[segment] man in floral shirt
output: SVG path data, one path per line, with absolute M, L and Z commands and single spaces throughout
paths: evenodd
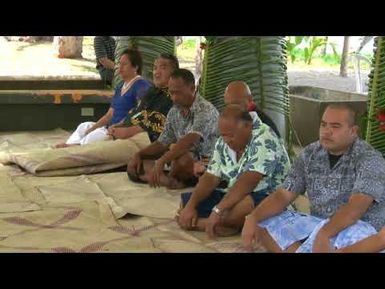
M 259 130 L 262 123 L 268 125 L 278 137 L 283 146 L 285 142 L 280 138 L 280 134 L 275 124 L 271 118 L 261 110 L 257 108 L 255 104 L 252 100 L 251 92 L 249 86 L 243 81 L 233 81 L 228 84 L 225 90 L 224 95 L 224 103 L 227 105 L 232 104 L 236 104 L 242 107 L 243 109 L 248 110 L 250 115 L 253 120 L 253 129 Z M 198 177 L 203 174 L 206 170 L 209 159 L 204 159 L 194 164 L 194 175 Z
M 168 112 L 164 130 L 156 141 L 147 147 L 135 154 L 128 165 L 127 169 L 128 175 L 131 180 L 140 180 L 149 183 L 152 187 L 165 186 L 172 188 L 180 188 L 190 186 L 197 182 L 193 174 L 194 162 L 211 156 L 218 135 L 217 130 L 218 111 L 213 105 L 198 94 L 195 87 L 195 81 L 194 76 L 188 69 L 177 69 L 172 74 L 169 81 L 169 92 L 174 105 Z M 167 174 L 165 168 L 170 170 Z M 166 166 L 171 163 L 171 168 Z
M 213 155 L 206 171 L 202 176 L 193 192 L 182 194 L 182 208 L 177 215 L 178 223 L 182 228 L 192 230 L 205 230 L 211 238 L 216 234 L 223 235 L 237 233 L 242 226 L 245 216 L 251 212 L 254 207 L 271 192 L 282 183 L 285 178 L 290 166 L 289 158 L 285 149 L 279 141 L 275 133 L 265 124 L 259 121 L 260 129 L 253 129 L 253 120 L 249 113 L 238 105 L 228 105 L 221 114 L 219 121 L 219 128 L 220 136 L 216 143 Z
M 385 230 L 381 229 L 385 224 L 385 161 L 381 154 L 357 136 L 358 127 L 356 113 L 351 107 L 345 104 L 334 104 L 328 106 L 323 115 L 320 128 L 320 140 L 309 145 L 300 153 L 282 187 L 265 199 L 252 213 L 246 220 L 242 234 L 243 242 L 245 247 L 252 249 L 253 241 L 259 240 L 267 250 L 274 252 L 327 252 L 331 251 L 344 252 L 376 252 L 385 249 Z M 310 215 L 287 210 L 287 206 L 300 194 L 307 192 L 310 203 Z

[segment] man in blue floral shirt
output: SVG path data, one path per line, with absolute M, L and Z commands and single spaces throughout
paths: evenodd
M 249 113 L 238 105 L 228 105 L 220 115 L 219 124 L 220 136 L 216 143 L 214 151 L 206 172 L 202 176 L 193 192 L 182 194 L 182 208 L 177 215 L 178 223 L 182 228 L 192 230 L 205 230 L 209 236 L 233 234 L 239 231 L 243 224 L 245 216 L 251 212 L 254 207 L 258 203 L 283 182 L 289 169 L 290 163 L 286 150 L 279 141 L 275 133 L 265 124 L 259 121 L 260 129 L 253 129 L 253 120 Z
M 265 199 L 246 219 L 242 234 L 244 246 L 251 249 L 254 241 L 259 240 L 268 251 L 277 252 L 328 252 L 332 251 L 341 252 L 376 252 L 385 249 L 385 230 L 381 229 L 385 224 L 385 161 L 381 154 L 357 136 L 358 127 L 356 113 L 351 107 L 345 104 L 332 104 L 327 107 L 321 121 L 319 141 L 310 144 L 300 153 L 282 187 Z M 287 206 L 300 194 L 307 192 L 310 204 L 310 215 L 287 210 Z

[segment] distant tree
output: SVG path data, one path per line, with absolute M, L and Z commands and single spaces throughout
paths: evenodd
M 348 56 L 349 52 L 349 44 L 350 36 L 345 36 L 344 39 L 343 48 L 341 57 L 340 74 L 341 77 L 347 77 Z
M 195 61 L 196 65 L 195 70 L 196 79 L 198 80 L 201 75 L 202 72 L 203 56 L 201 44 L 202 40 L 202 36 L 197 36 L 196 39 L 196 56 Z
M 286 37 L 286 42 L 287 52 L 290 57 L 291 62 L 294 63 L 296 59 L 296 52 L 298 49 L 298 47 L 302 42 L 304 38 L 303 36 L 290 36 Z
M 326 56 L 327 52 L 328 37 L 329 36 L 325 36 L 324 41 L 325 41 L 325 45 L 323 49 L 322 55 L 325 56 Z
M 55 36 L 54 39 L 53 44 L 57 57 L 62 58 L 82 58 L 82 54 L 83 36 Z
M 368 43 L 375 37 L 373 36 L 363 36 L 362 38 L 361 36 L 360 43 L 360 44 L 356 52 L 359 53 L 367 43 Z
M 301 51 L 303 51 L 304 62 L 308 65 L 310 65 L 313 58 L 317 51 L 318 51 L 322 48 L 323 49 L 321 53 L 326 53 L 328 45 L 331 47 L 335 56 L 339 54 L 336 52 L 335 44 L 328 41 L 328 37 L 304 36 L 287 36 L 286 41 L 287 52 L 290 57 L 292 64 L 296 59 L 296 53 L 301 54 Z M 301 46 L 305 48 L 302 49 L 298 48 Z
M 304 39 L 306 46 L 304 49 L 304 53 L 305 61 L 306 64 L 310 65 L 314 55 L 315 51 L 321 47 L 325 46 L 326 44 L 325 39 L 324 39 L 321 37 L 309 36 L 305 36 Z
M 44 41 L 48 41 L 52 42 L 54 38 L 54 36 L 31 36 L 33 42 Z

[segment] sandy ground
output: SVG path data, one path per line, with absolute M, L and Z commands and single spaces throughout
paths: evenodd
M 289 86 L 295 86 L 299 85 L 308 86 L 313 86 L 331 89 L 350 92 L 356 92 L 356 80 L 355 75 L 353 71 L 349 71 L 348 76 L 346 77 L 339 77 L 339 70 L 323 69 L 310 69 L 292 70 L 288 69 L 288 78 Z M 367 83 L 368 79 L 368 71 L 363 72 L 363 83 Z M 367 90 L 367 85 L 364 86 L 364 92 L 368 91 Z
M 43 42 L 33 43 L 14 41 L 7 41 L 2 37 L 0 37 L 0 78 L 8 78 L 16 76 L 24 76 L 52 78 L 65 78 L 69 76 L 83 78 L 100 78 L 96 69 L 95 58 L 93 48 L 89 44 L 89 40 L 83 47 L 83 59 L 61 59 L 56 56 L 54 46 L 49 42 Z
M 0 35 L 0 78 L 11 78 L 17 76 L 22 76 L 52 78 L 94 78 L 98 79 L 100 77 L 95 67 L 95 57 L 93 49 L 93 36 L 85 36 L 83 44 L 83 59 L 60 59 L 56 57 L 54 48 L 52 44 L 48 42 L 31 43 L 15 41 L 8 41 Z M 304 85 L 314 86 L 332 89 L 352 92 L 356 91 L 355 77 L 354 72 L 350 69 L 348 77 L 340 77 L 337 69 L 306 68 L 291 69 L 289 65 L 288 74 L 289 86 Z M 195 73 L 195 65 L 194 61 L 182 59 L 179 55 L 181 67 L 190 69 Z M 363 82 L 367 81 L 367 72 L 365 72 Z

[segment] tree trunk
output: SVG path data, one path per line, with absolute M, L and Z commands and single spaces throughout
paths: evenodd
M 322 54 L 324 56 L 326 56 L 327 52 L 328 36 L 326 36 L 324 40 L 325 40 L 325 43 Z
M 202 49 L 200 47 L 202 36 L 197 36 L 196 39 L 196 56 L 195 60 L 196 64 L 195 73 L 197 81 L 200 77 L 202 73 L 202 69 L 203 57 Z
M 365 36 L 361 38 L 361 39 L 360 45 L 356 52 L 359 53 L 367 43 L 371 41 L 374 37 L 375 36 Z
M 81 36 L 55 36 L 54 39 L 53 44 L 55 51 L 56 55 L 60 58 L 82 58 L 82 51 L 83 37 Z
M 350 36 L 345 36 L 344 39 L 343 49 L 341 57 L 340 74 L 341 77 L 347 77 L 348 56 L 349 50 L 349 44 Z

